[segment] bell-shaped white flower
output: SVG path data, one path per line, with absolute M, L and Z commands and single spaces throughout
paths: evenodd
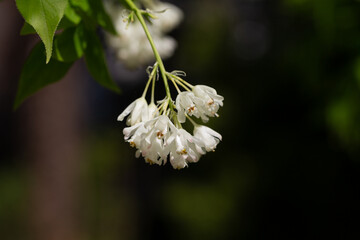
M 214 151 L 218 143 L 222 140 L 222 136 L 218 133 L 212 129 L 208 127 L 201 125 L 197 125 L 199 126 L 195 126 L 194 131 L 194 137 L 198 139 L 203 145 L 205 147 L 206 151 Z
M 153 119 L 158 116 L 159 116 L 159 112 L 158 108 L 154 103 L 150 103 L 148 107 L 148 116 L 149 120 Z
M 164 115 L 160 115 L 162 116 L 157 117 L 152 120 L 150 120 L 143 125 L 147 128 L 148 132 L 143 135 L 143 141 L 140 147 L 141 152 L 143 157 L 150 163 L 155 163 L 161 165 L 163 162 L 165 165 L 169 151 L 167 140 L 172 134 L 177 129 L 168 117 Z
M 205 104 L 204 109 L 206 111 L 207 115 L 212 117 L 217 116 L 218 116 L 217 112 L 220 106 L 223 106 L 223 102 L 224 98 L 222 96 L 218 95 L 215 89 L 204 85 L 196 85 L 192 90 L 195 96 L 200 98 L 204 100 Z
M 141 122 L 136 124 L 135 125 L 130 127 L 124 128 L 123 132 L 125 141 L 129 142 L 130 146 L 138 148 L 142 145 L 143 137 L 143 135 L 147 133 L 148 131 L 149 130 L 145 128 L 144 123 L 145 122 Z
M 200 145 L 202 142 L 195 138 L 189 133 L 183 129 L 178 129 L 174 134 L 169 137 L 167 141 L 168 141 L 170 157 L 170 162 L 174 169 L 181 169 L 187 166 L 189 162 L 196 162 L 200 159 L 201 155 L 205 154 L 205 152 Z
M 177 97 L 176 100 L 176 108 L 178 111 L 178 119 L 180 123 L 184 123 L 186 119 L 186 115 L 193 116 L 200 118 L 205 122 L 209 119 L 206 115 L 206 112 L 204 108 L 205 102 L 200 98 L 195 96 L 193 92 L 180 92 Z
M 148 143 L 150 142 L 144 140 L 142 143 L 141 147 L 139 150 L 139 151 L 145 160 L 145 162 L 149 163 L 150 165 L 154 164 L 161 165 L 166 163 L 166 155 L 165 158 L 159 155 L 164 152 L 164 147 L 161 140 L 159 139 L 155 139 L 155 141 L 151 143 Z
M 128 115 L 130 116 L 127 119 L 127 125 L 132 126 L 136 124 L 141 122 L 146 121 L 149 119 L 149 112 L 148 105 L 145 99 L 145 98 L 142 97 L 137 99 L 133 102 L 119 115 L 117 120 L 122 122 L 124 118 Z
M 123 131 L 124 135 L 125 142 L 129 142 L 130 146 L 133 147 L 137 148 L 137 150 L 135 155 L 138 159 L 142 154 L 141 148 L 142 146 L 143 148 L 146 143 L 144 141 L 144 136 L 148 131 L 148 129 L 144 127 L 144 122 L 141 122 L 133 126 L 125 128 Z M 151 164 L 155 163 L 156 162 L 149 159 L 150 158 L 146 158 L 145 161 Z

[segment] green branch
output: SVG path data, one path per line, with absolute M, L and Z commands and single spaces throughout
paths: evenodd
M 142 15 L 142 13 L 140 9 L 134 4 L 132 0 L 125 0 L 125 1 L 133 12 L 134 12 L 139 21 L 143 28 L 148 39 L 154 54 L 155 58 L 159 65 L 160 72 L 163 79 L 166 91 L 167 96 L 169 99 L 170 103 L 170 107 L 173 108 L 173 104 L 171 100 L 171 95 L 166 75 L 166 71 L 163 62 L 159 53 L 156 47 L 148 28 Z

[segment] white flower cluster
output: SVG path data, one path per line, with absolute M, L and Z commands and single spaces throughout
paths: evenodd
M 208 127 L 196 124 L 189 116 L 201 117 L 203 121 L 207 121 L 209 117 L 217 116 L 218 107 L 223 105 L 223 97 L 218 95 L 214 88 L 202 85 L 198 85 L 193 87 L 192 91 L 180 92 L 174 105 L 169 98 L 159 102 L 158 107 L 152 102 L 149 106 L 144 97 L 139 98 L 132 103 L 119 115 L 118 120 L 121 121 L 128 115 L 127 122 L 128 127 L 123 130 L 125 136 L 125 140 L 133 147 L 137 148 L 136 157 L 142 156 L 147 163 L 162 165 L 166 163 L 168 158 L 174 169 L 181 169 L 185 167 L 190 163 L 197 162 L 206 152 L 213 151 L 222 138 L 220 134 Z M 181 127 L 181 123 L 185 122 L 187 117 L 194 125 L 194 130 L 192 135 Z M 169 104 L 173 104 L 176 110 L 167 109 Z
M 148 164 L 164 165 L 169 160 L 174 169 L 182 169 L 190 163 L 197 162 L 206 152 L 214 151 L 217 145 L 222 139 L 221 135 L 207 126 L 197 124 L 192 118 L 199 118 L 206 123 L 210 117 L 218 116 L 219 107 L 223 105 L 224 98 L 216 93 L 216 89 L 203 85 L 192 85 L 181 78 L 186 73 L 179 71 L 167 72 L 160 56 L 167 57 L 171 55 L 175 45 L 175 41 L 165 35 L 177 25 L 182 19 L 182 12 L 175 6 L 155 0 L 141 0 L 137 2 L 147 7 L 147 10 L 141 10 L 130 0 L 125 0 L 129 6 L 130 12 L 125 20 L 118 14 L 122 11 L 113 6 L 108 10 L 114 19 L 119 36 L 115 38 L 110 37 L 108 41 L 117 51 L 118 57 L 131 67 L 146 63 L 155 57 L 156 61 L 153 67 L 148 68 L 149 79 L 142 96 L 129 105 L 118 117 L 118 121 L 122 121 L 127 117 L 126 122 L 128 126 L 123 130 L 125 141 L 137 149 L 136 157 L 142 156 Z M 161 77 L 163 81 L 166 93 L 166 98 L 156 104 L 154 100 L 155 83 Z M 185 130 L 182 125 L 188 119 L 194 126 L 193 135 Z M 172 98 L 169 83 L 170 81 L 178 92 L 175 103 Z M 145 98 L 151 83 L 151 100 L 149 105 Z M 148 28 L 143 16 L 154 19 Z M 134 21 L 134 14 L 139 21 Z
M 139 21 L 135 21 L 129 24 L 129 19 L 124 18 L 124 13 L 126 10 L 119 5 L 112 4 L 107 2 L 106 8 L 114 23 L 118 36 L 106 34 L 106 39 L 109 45 L 116 53 L 117 58 L 130 68 L 135 68 L 139 66 L 145 65 L 154 60 L 153 52 L 147 38 Z M 149 30 L 158 49 L 160 55 L 165 59 L 173 55 L 173 53 L 177 45 L 176 40 L 166 34 L 175 28 L 183 19 L 183 12 L 177 7 L 171 4 L 158 1 L 152 1 L 148 11 L 156 18 L 152 19 L 152 24 L 149 25 Z

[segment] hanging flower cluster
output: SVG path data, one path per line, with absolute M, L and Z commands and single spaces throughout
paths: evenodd
M 206 123 L 210 117 L 218 116 L 217 112 L 219 107 L 223 105 L 223 97 L 217 94 L 216 90 L 210 87 L 203 85 L 193 86 L 184 80 L 179 76 L 179 72 L 166 73 L 167 78 L 171 81 L 179 93 L 174 104 L 173 100 L 168 95 L 163 101 L 158 101 L 156 106 L 154 100 L 154 94 L 155 82 L 158 77 L 158 63 L 156 63 L 149 74 L 149 79 L 142 96 L 133 102 L 119 115 L 118 120 L 122 122 L 127 115 L 128 117 L 126 122 L 129 127 L 124 129 L 125 140 L 133 147 L 137 148 L 136 157 L 142 156 L 147 163 L 162 165 L 166 163 L 168 158 L 174 169 L 180 169 L 188 166 L 188 163 L 197 162 L 201 156 L 210 151 L 214 151 L 217 145 L 222 138 L 220 134 L 208 127 L 195 123 L 192 117 L 200 118 Z M 181 126 L 187 118 L 194 126 L 193 136 Z M 145 99 L 150 83 L 152 83 L 151 100 L 149 105 Z M 181 86 L 185 91 L 180 91 Z
M 154 61 L 154 55 L 151 47 L 148 43 L 148 40 L 140 23 L 134 17 L 134 15 L 118 4 L 107 2 L 106 7 L 114 23 L 115 28 L 118 34 L 117 36 L 110 34 L 106 34 L 106 39 L 109 45 L 115 52 L 118 59 L 130 68 L 134 68 L 148 64 L 150 62 Z M 171 57 L 174 51 L 177 46 L 177 42 L 171 37 L 166 34 L 176 28 L 183 19 L 183 13 L 179 8 L 172 4 L 158 1 L 142 1 L 147 8 L 146 12 L 148 19 L 151 19 L 151 23 L 148 27 L 155 43 L 158 47 L 159 54 L 165 59 Z
M 164 46 L 158 38 L 178 24 L 183 15 L 175 6 L 152 0 L 142 0 L 143 5 L 158 6 L 152 9 L 158 10 L 164 7 L 163 11 L 156 12 L 159 16 L 153 16 L 154 11 L 146 10 L 141 10 L 130 0 L 125 0 L 130 9 L 125 22 L 121 21 L 122 29 L 118 29 L 122 39 L 118 44 L 120 58 L 124 57 L 128 63 L 143 63 L 138 58 L 138 54 L 150 55 L 149 51 L 153 52 L 152 56 L 156 58 L 156 63 L 147 70 L 149 78 L 142 96 L 130 104 L 118 117 L 118 121 L 122 121 L 127 117 L 126 122 L 128 126 L 123 130 L 125 141 L 135 148 L 137 157 L 142 156 L 148 164 L 154 164 L 163 165 L 169 160 L 174 169 L 182 169 L 190 163 L 197 162 L 206 152 L 213 151 L 222 138 L 220 134 L 208 127 L 195 122 L 194 118 L 200 119 L 204 122 L 208 121 L 210 117 L 217 117 L 219 108 L 223 103 L 224 98 L 216 93 L 216 89 L 203 85 L 192 85 L 183 79 L 186 74 L 181 71 L 166 72 L 161 56 Z M 154 98 L 155 82 L 162 77 L 165 88 L 166 96 L 163 100 L 155 102 Z M 187 120 L 194 125 L 193 134 L 184 129 L 182 125 Z M 169 81 L 173 84 L 178 94 L 174 101 L 170 93 Z M 151 99 L 149 105 L 145 97 L 151 84 Z M 148 27 L 144 18 L 160 19 L 155 21 Z M 133 35 L 125 35 L 126 28 Z M 135 16 L 138 21 L 134 21 Z M 142 42 L 147 39 L 147 43 Z

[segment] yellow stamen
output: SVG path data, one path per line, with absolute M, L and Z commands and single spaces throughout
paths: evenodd
M 151 165 L 155 164 L 151 159 L 147 158 L 146 160 L 145 158 L 145 162 L 149 163 Z
M 180 155 L 184 155 L 188 153 L 187 152 L 185 148 L 183 150 L 176 152 Z
M 195 106 L 192 106 L 188 108 L 188 113 L 193 113 L 191 112 L 195 111 Z
M 160 139 L 164 137 L 164 134 L 160 131 L 158 132 L 157 133 L 157 137 Z

